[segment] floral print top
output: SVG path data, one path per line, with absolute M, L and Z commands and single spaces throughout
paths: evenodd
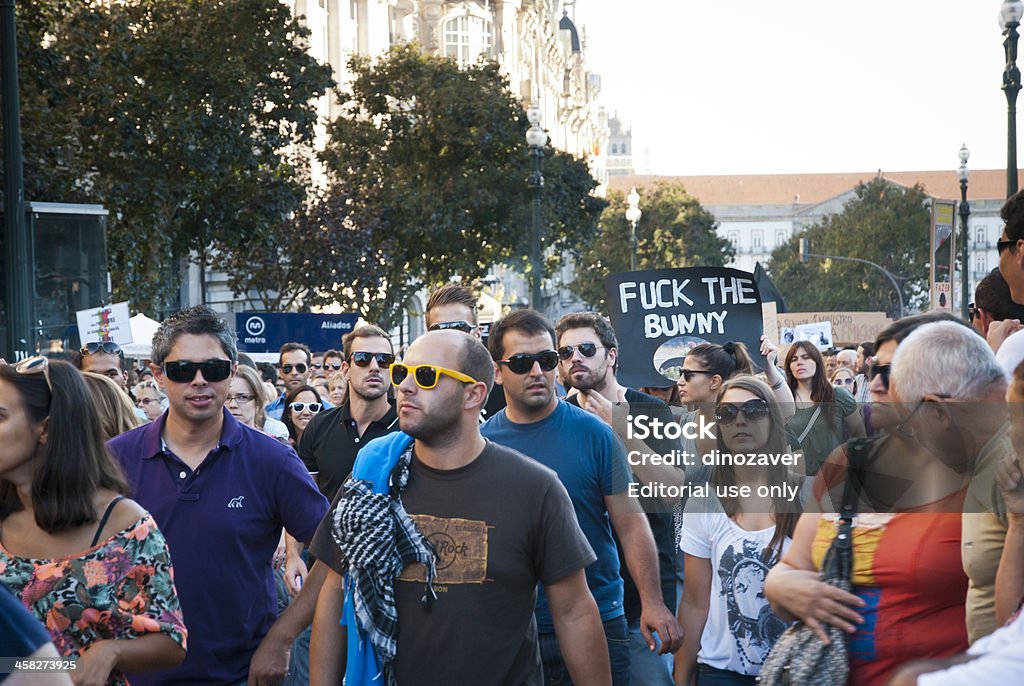
M 66 657 L 77 657 L 91 644 L 100 640 L 137 638 L 149 633 L 165 633 L 184 648 L 187 634 L 173 580 L 173 572 L 167 543 L 149 513 L 127 528 L 76 556 L 51 560 L 15 557 L 0 544 L 0 584 L 5 586 L 46 626 L 59 653 Z M 108 681 L 109 686 L 122 686 L 127 683 L 123 673 L 115 670 Z

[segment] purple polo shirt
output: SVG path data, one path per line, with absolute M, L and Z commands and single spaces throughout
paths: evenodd
M 134 499 L 153 516 L 167 540 L 174 568 L 175 583 L 189 634 L 186 659 L 177 669 L 130 676 L 133 686 L 161 685 L 236 684 L 246 679 L 250 658 L 276 618 L 276 592 L 271 561 L 283 528 L 300 541 L 309 542 L 329 506 L 295 452 L 276 440 L 241 424 L 225 409 L 221 442 L 194 472 L 164 446 L 161 437 L 167 413 L 155 421 L 114 438 L 107 445 L 120 462 L 132 487 Z

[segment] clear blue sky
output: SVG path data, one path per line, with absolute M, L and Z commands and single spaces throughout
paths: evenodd
M 1000 89 L 1004 59 L 998 15 L 1001 0 L 868 0 L 840 2 L 829 0 L 629 0 L 577 0 L 576 23 L 587 30 L 589 67 L 603 77 L 602 104 L 632 123 L 635 152 L 650 148 L 650 171 L 664 175 L 928 170 L 955 169 L 962 141 L 971 149 L 971 168 L 1006 168 L 1006 100 Z M 1019 121 L 1020 140 L 1024 142 L 1024 120 Z M 1024 112 L 1024 93 L 1018 103 Z

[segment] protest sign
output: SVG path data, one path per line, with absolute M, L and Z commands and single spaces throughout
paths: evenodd
M 782 344 L 786 345 L 801 341 L 809 341 L 820 350 L 830 350 L 833 346 L 832 325 L 830 321 L 818 322 L 798 325 L 791 328 L 782 328 Z
M 101 307 L 77 311 L 76 316 L 80 340 L 83 345 L 87 343 L 112 341 L 120 345 L 128 344 L 134 342 L 130 326 L 129 302 L 125 301 Z
M 722 344 L 731 341 L 743 342 L 748 348 L 753 359 L 758 360 L 762 321 L 761 299 L 752 274 L 735 269 L 702 267 L 639 271 L 609 275 L 605 280 L 609 314 L 619 341 L 619 382 L 629 387 L 662 386 L 674 382 L 680 375 L 684 358 L 694 346 L 707 342 Z
M 799 312 L 797 313 L 778 313 L 778 324 L 782 329 L 793 328 L 805 324 L 829 321 L 832 326 L 832 338 L 835 345 L 851 344 L 856 345 L 865 341 L 873 341 L 881 331 L 893 322 L 882 312 Z

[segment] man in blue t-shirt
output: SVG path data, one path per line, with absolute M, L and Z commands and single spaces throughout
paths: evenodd
M 7 658 L 24 658 L 32 660 L 59 660 L 60 656 L 53 644 L 46 630 L 10 592 L 0 585 L 0 656 Z M 0 666 L 0 682 L 6 686 L 37 684 L 43 686 L 69 686 L 73 683 L 65 672 L 48 673 L 16 671 L 8 673 L 9 666 Z
M 621 541 L 627 566 L 636 582 L 642 605 L 641 625 L 660 634 L 664 650 L 674 649 L 681 640 L 678 624 L 661 597 L 657 551 L 648 523 L 636 502 L 625 496 L 631 477 L 622 446 L 609 426 L 592 414 L 559 400 L 555 391 L 555 371 L 558 362 L 554 330 L 550 323 L 534 310 L 520 310 L 504 318 L 492 328 L 489 340 L 490 353 L 496 364 L 496 382 L 502 385 L 508 406 L 482 427 L 482 434 L 489 439 L 522 452 L 554 470 L 569 493 L 581 527 L 598 559 L 586 569 L 587 583 L 598 605 L 608 642 L 613 682 L 629 684 L 630 678 L 629 639 L 623 604 L 623 581 L 620 574 L 617 548 L 612 537 L 612 529 Z M 565 673 L 545 594 L 540 592 L 536 611 L 546 683 L 556 681 Z

